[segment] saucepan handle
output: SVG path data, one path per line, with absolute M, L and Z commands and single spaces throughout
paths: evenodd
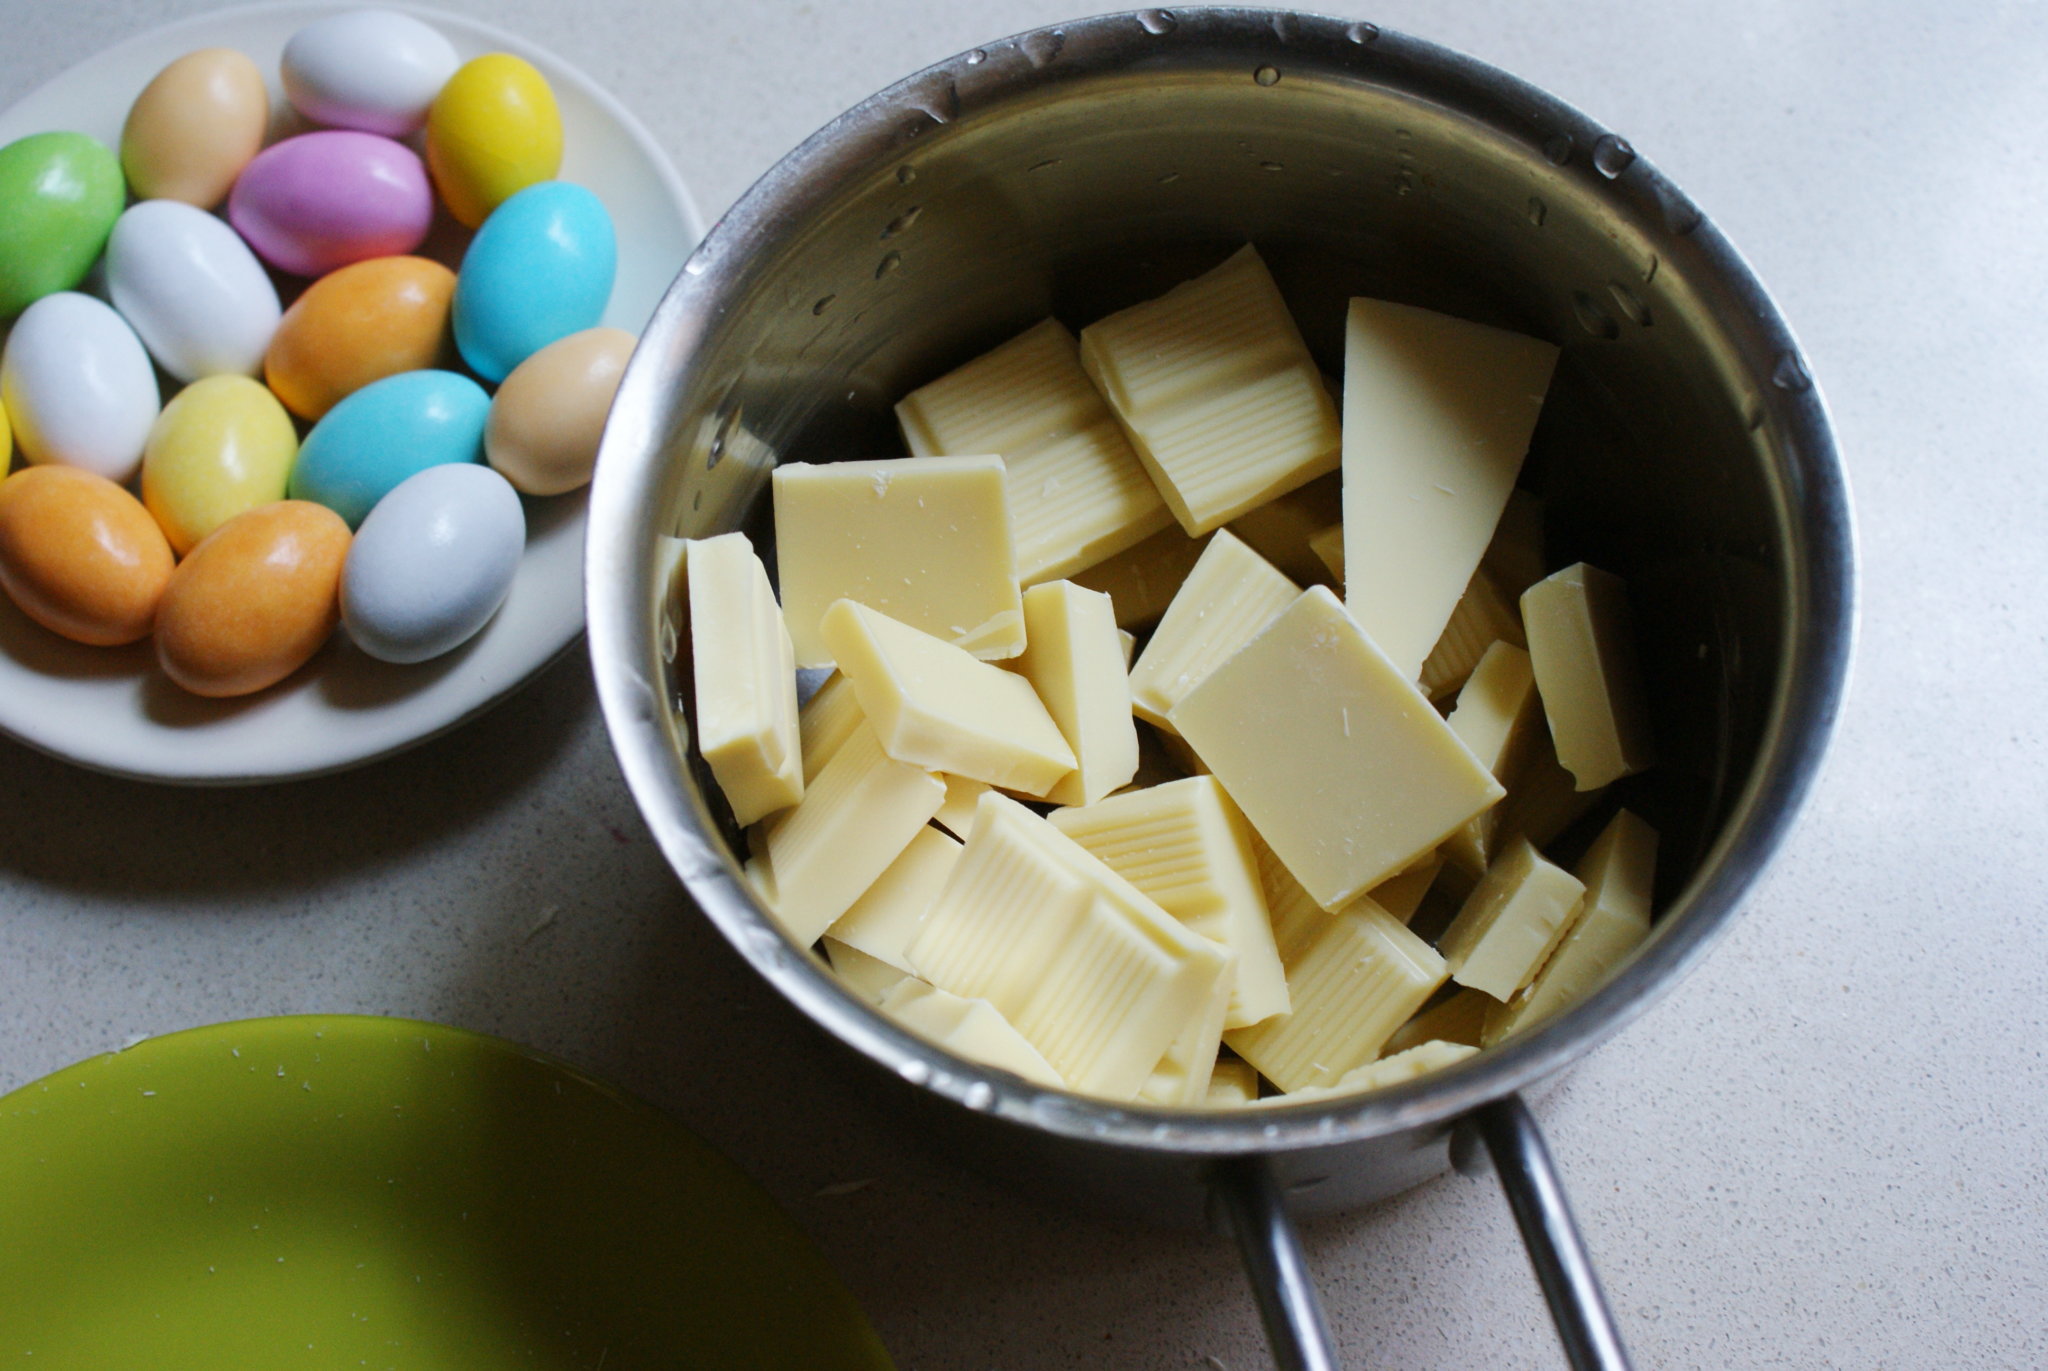
M 1573 1371 L 1631 1371 L 1629 1361 L 1539 1130 L 1519 1096 L 1511 1095 L 1477 1109 L 1460 1124 L 1452 1140 L 1453 1161 L 1464 1174 L 1478 1174 L 1489 1157 L 1505 1191 Z M 1336 1371 L 1337 1365 L 1316 1293 L 1268 1160 L 1254 1157 L 1233 1160 L 1218 1170 L 1217 1193 L 1236 1235 L 1279 1371 Z

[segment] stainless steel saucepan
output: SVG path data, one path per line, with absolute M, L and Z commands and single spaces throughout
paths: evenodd
M 1516 78 L 1422 41 L 1331 18 L 1234 8 L 1111 14 L 990 44 L 914 75 L 846 112 L 773 167 L 711 231 L 661 304 L 618 393 L 592 497 L 587 568 L 590 640 L 602 704 L 626 778 L 663 850 L 702 912 L 795 1007 L 898 1086 L 910 1119 L 1006 1176 L 1164 1220 L 1230 1219 L 1284 1368 L 1334 1365 L 1286 1211 L 1356 1207 L 1440 1173 L 1457 1149 L 1495 1161 L 1576 1367 L 1626 1365 L 1521 1094 L 1553 1077 L 1664 994 L 1714 941 L 1789 828 L 1814 776 L 1844 687 L 1852 634 L 1852 536 L 1846 492 L 1823 404 L 1787 326 L 1737 252 L 1688 198 L 1608 129 Z M 1629 578 L 1663 761 L 1625 795 L 1663 833 L 1655 931 L 1619 975 L 1570 1011 L 1453 1069 L 1355 1100 L 1226 1113 L 1123 1107 L 1043 1089 L 947 1054 L 876 1015 L 776 928 L 741 877 L 739 837 L 687 739 L 690 659 L 671 580 L 675 541 L 745 527 L 767 553 L 766 484 L 774 463 L 894 454 L 893 401 L 1051 313 L 1077 326 L 1197 274 L 1246 241 L 1260 246 L 1325 370 L 1340 373 L 1344 301 L 1357 293 L 1413 302 L 1555 340 L 1564 351 L 1523 478 L 1547 498 L 1551 561 L 1591 560 Z

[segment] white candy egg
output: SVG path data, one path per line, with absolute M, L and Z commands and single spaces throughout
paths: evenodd
M 59 292 L 36 301 L 16 320 L 0 361 L 0 401 L 12 423 L 17 443 L 29 463 L 67 463 L 119 482 L 125 482 L 137 471 L 146 440 L 161 407 L 156 377 L 142 342 L 118 313 L 100 300 L 74 292 Z
M 524 550 L 525 524 L 522 504 L 512 486 L 492 469 L 473 463 L 450 463 L 427 468 L 394 487 L 365 517 L 350 548 L 342 582 L 342 617 L 353 640 L 369 655 L 397 664 L 423 661 L 449 651 L 474 636 L 489 620 L 507 596 Z
M 206 210 L 171 200 L 150 200 L 131 206 L 118 219 L 107 244 L 106 277 L 110 299 L 164 370 L 186 382 L 217 374 L 257 375 L 282 314 L 277 292 L 257 257 L 229 225 Z
M 445 36 L 412 16 L 388 10 L 366 9 L 342 13 L 313 22 L 295 32 L 283 50 L 282 77 L 287 98 L 300 113 L 315 123 L 401 138 L 421 128 L 432 100 L 461 64 L 455 49 Z

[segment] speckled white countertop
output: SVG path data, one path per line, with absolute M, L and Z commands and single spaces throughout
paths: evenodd
M 1600 0 L 1390 2 L 1336 8 L 1461 49 L 1532 80 L 1622 132 L 1693 195 L 1744 250 L 1798 332 L 1835 415 L 1861 522 L 1863 628 L 1850 704 L 1810 811 L 1732 934 L 1675 994 L 1581 1065 L 1539 1110 L 1641 1367 L 2038 1367 L 2048 1363 L 2048 807 L 2040 684 L 2048 675 L 2048 491 L 2040 451 L 2048 425 L 2048 8 L 1750 0 L 1679 6 Z M 1257 1368 L 1266 1356 L 1233 1249 L 1219 1238 L 1131 1227 L 1040 1206 L 922 1150 L 840 1074 L 841 1061 L 697 921 L 649 840 L 612 760 L 583 659 L 572 656 L 476 724 L 413 753 L 349 775 L 256 791 L 194 793 L 105 780 L 0 739 L 0 1091 L 145 1032 L 306 1010 L 406 1014 L 494 1032 L 549 1050 L 673 1110 L 765 1182 L 832 1257 L 904 1368 Z M 442 0 L 522 33 L 607 83 L 665 145 L 710 218 L 797 140 L 860 97 L 927 62 L 1073 12 L 1058 0 L 710 4 L 697 0 Z M 1306 1237 L 1347 1367 L 1562 1364 L 1501 1197 L 1491 1184 L 1446 1177 L 1376 1209 L 1311 1223 Z M 114 40 L 201 5 L 174 0 L 0 0 L 0 106 Z

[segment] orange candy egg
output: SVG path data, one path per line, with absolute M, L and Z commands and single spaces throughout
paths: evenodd
M 347 524 L 330 509 L 305 501 L 285 500 L 250 510 L 226 522 L 198 544 L 172 575 L 157 612 L 156 643 L 160 665 L 174 682 L 193 693 L 211 697 L 237 696 L 260 690 L 290 675 L 324 645 L 338 621 L 340 580 L 351 538 Z
M 112 481 L 82 469 L 59 465 L 27 467 L 0 482 L 0 585 L 25 613 L 52 631 L 82 643 L 105 646 L 132 642 L 147 635 L 174 567 L 170 545 L 140 501 Z
M 318 279 L 285 313 L 265 357 L 265 381 L 288 409 L 306 420 L 317 420 L 343 398 L 373 381 L 403 372 L 446 366 L 451 357 L 450 310 L 456 277 L 446 266 L 420 257 L 395 256 L 356 262 Z

